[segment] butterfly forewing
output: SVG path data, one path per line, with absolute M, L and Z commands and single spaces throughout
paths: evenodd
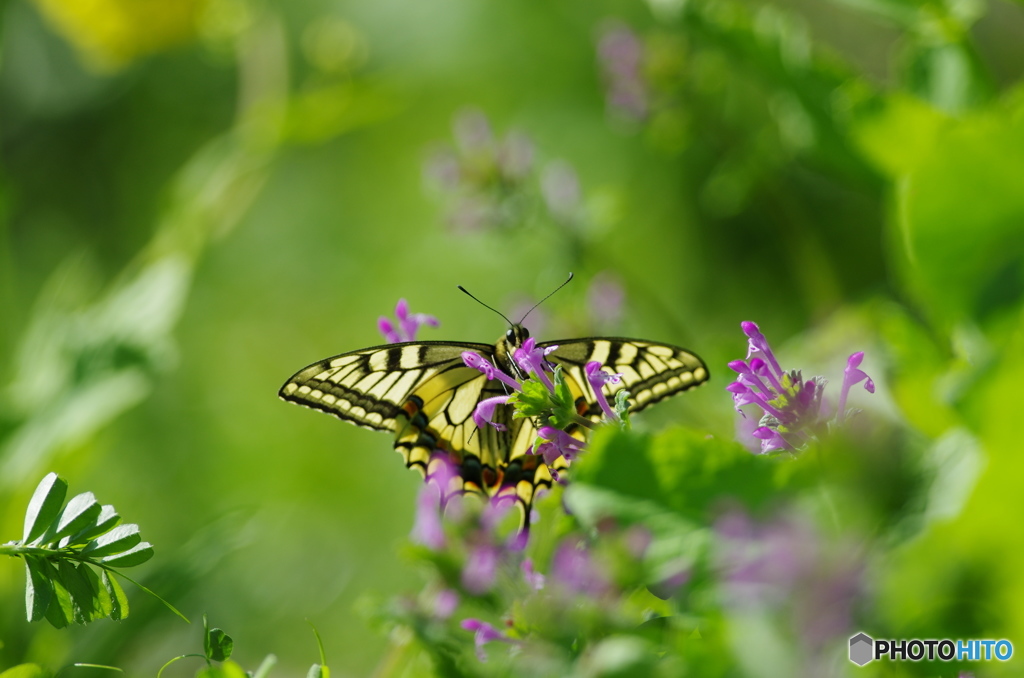
M 462 367 L 461 353 L 468 350 L 490 352 L 494 349 L 488 345 L 471 343 L 459 344 L 444 342 L 417 342 L 378 346 L 343 354 L 314 363 L 299 371 L 288 380 L 278 394 L 282 399 L 329 413 L 358 425 L 378 430 L 395 431 L 397 418 L 411 393 L 438 375 L 454 367 Z
M 573 378 L 583 391 L 587 404 L 585 415 L 596 421 L 602 417 L 602 410 L 584 372 L 584 366 L 593 360 L 604 365 L 605 369 L 622 375 L 618 384 L 607 383 L 603 389 L 610 402 L 618 390 L 625 389 L 630 393 L 630 412 L 635 412 L 666 397 L 691 388 L 707 381 L 709 374 L 703 361 L 694 354 L 680 347 L 656 342 L 614 337 L 595 337 L 551 342 L 544 342 L 541 346 L 559 346 L 548 357 L 549 361 L 562 366 L 565 373 Z

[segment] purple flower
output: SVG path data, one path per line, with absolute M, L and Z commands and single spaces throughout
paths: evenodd
M 433 612 L 436 617 L 443 620 L 451 617 L 458 605 L 460 599 L 459 595 L 455 590 L 446 588 L 437 593 L 434 601 Z
M 619 421 L 619 416 L 610 406 L 602 389 L 605 383 L 618 384 L 621 380 L 622 374 L 611 374 L 603 371 L 603 365 L 596 361 L 590 361 L 585 366 L 584 370 L 588 381 L 605 415 L 612 421 Z
M 484 113 L 476 109 L 468 109 L 458 113 L 453 122 L 453 133 L 460 151 L 467 155 L 485 153 L 493 149 L 494 137 L 489 120 Z
M 449 499 L 453 493 L 452 480 L 459 477 L 460 471 L 445 452 L 436 450 L 429 460 L 426 472 L 426 484 L 435 487 L 440 497 L 441 503 L 441 508 L 445 508 Z
M 534 453 L 543 455 L 547 464 L 551 466 L 559 456 L 564 457 L 569 462 L 573 461 L 580 452 L 584 450 L 586 444 L 563 430 L 548 426 L 543 426 L 538 431 L 539 437 L 547 441 L 539 446 Z
M 428 184 L 440 189 L 443 198 L 449 203 L 448 220 L 457 231 L 468 232 L 490 227 L 510 227 L 524 222 L 529 207 L 534 201 L 528 196 L 534 167 L 534 149 L 529 137 L 519 132 L 510 132 L 503 138 L 495 134 L 486 115 L 478 110 L 467 110 L 456 115 L 453 121 L 454 146 L 448 144 L 432 149 L 425 159 L 424 174 Z
M 635 525 L 628 528 L 622 535 L 623 542 L 630 555 L 637 560 L 642 560 L 651 544 L 653 539 L 651 531 L 642 525 Z
M 728 365 L 739 377 L 725 388 L 733 397 L 735 408 L 745 417 L 742 407 L 755 404 L 763 413 L 759 426 L 750 433 L 761 442 L 761 453 L 783 449 L 793 451 L 804 446 L 826 429 L 831 412 L 823 397 L 826 381 L 820 377 L 804 380 L 799 370 L 783 371 L 768 342 L 755 323 L 746 321 L 740 326 L 748 338 L 747 360 L 732 361 Z M 865 389 L 874 393 L 874 382 L 858 367 L 863 359 L 863 351 L 850 356 L 846 369 L 835 424 L 843 424 L 847 394 L 853 385 L 866 380 Z
M 493 535 L 503 519 L 515 507 L 516 501 L 514 497 L 504 496 L 496 496 L 491 499 L 484 508 L 480 518 L 480 526 L 484 533 L 488 535 Z
M 525 179 L 529 174 L 533 166 L 534 154 L 534 147 L 531 139 L 523 133 L 516 131 L 510 131 L 499 148 L 498 165 L 503 176 L 516 180 Z
M 489 424 L 499 431 L 503 431 L 507 430 L 507 426 L 499 422 L 494 422 L 493 420 L 497 406 L 507 404 L 510 396 L 497 396 L 485 399 L 478 403 L 472 415 L 474 422 L 478 428 L 483 428 Z
M 560 543 L 552 560 L 551 577 L 570 592 L 591 596 L 603 595 L 610 590 L 609 581 L 601 566 L 594 558 L 582 542 L 569 538 Z
M 546 360 L 547 355 L 558 349 L 559 346 L 537 347 L 534 338 L 530 337 L 524 341 L 522 346 L 514 351 L 512 358 L 523 374 L 535 374 L 549 390 L 554 391 L 554 387 L 546 372 L 551 369 L 549 364 Z
M 611 110 L 629 120 L 640 121 L 646 118 L 649 113 L 648 92 L 642 73 L 644 53 L 643 45 L 634 31 L 623 22 L 613 21 L 607 23 L 602 29 L 598 38 L 597 53 L 606 85 L 606 103 Z
M 480 661 L 486 661 L 487 657 L 484 648 L 486 644 L 493 641 L 506 642 L 513 642 L 513 640 L 490 624 L 474 618 L 469 618 L 461 621 L 461 627 L 468 631 L 474 632 L 474 638 L 477 655 Z
M 754 522 L 743 510 L 732 510 L 722 515 L 714 524 L 718 546 L 715 559 L 721 578 L 722 592 L 727 606 L 778 612 L 788 619 L 807 650 L 806 654 L 811 661 L 836 638 L 848 634 L 853 606 L 862 591 L 862 562 L 852 544 L 829 545 L 812 525 L 796 517 L 783 516 L 762 524 Z
M 453 191 L 457 189 L 462 178 L 462 172 L 457 155 L 450 148 L 440 148 L 429 154 L 424 167 L 424 176 L 428 183 L 436 184 L 439 188 L 449 191 Z
M 520 383 L 484 358 L 475 352 L 467 351 L 461 354 L 464 363 L 469 367 L 478 370 L 486 375 L 489 380 L 498 379 L 516 391 L 522 391 Z
M 531 589 L 538 591 L 543 589 L 545 584 L 545 578 L 543 574 L 535 570 L 532 559 L 526 558 L 522 561 L 521 568 L 524 579 Z
M 475 595 L 481 595 L 490 590 L 493 585 L 496 576 L 497 568 L 501 560 L 502 553 L 500 548 L 493 544 L 485 543 L 473 546 L 470 550 L 468 559 L 462 571 L 461 580 L 463 587 L 469 592 Z
M 541 190 L 546 206 L 555 218 L 565 222 L 571 222 L 577 215 L 581 202 L 581 192 L 579 179 L 573 167 L 565 161 L 556 160 L 552 162 L 544 169 L 541 179 Z
M 411 535 L 413 541 L 422 544 L 435 551 L 443 549 L 446 543 L 441 514 L 442 500 L 443 496 L 441 490 L 432 483 L 427 482 L 421 487 L 418 496 L 414 525 Z
M 847 365 L 844 371 L 844 378 L 841 393 L 837 410 L 837 423 L 841 424 L 845 418 L 845 408 L 848 394 L 850 389 L 859 382 L 865 381 L 865 390 L 872 394 L 876 391 L 874 384 L 870 377 L 859 368 L 864 356 L 864 352 L 856 352 L 849 357 Z
M 387 343 L 395 343 L 415 340 L 420 325 L 428 325 L 434 327 L 440 326 L 436 317 L 422 313 L 410 314 L 407 301 L 403 298 L 397 302 L 395 313 L 398 323 L 397 328 L 387 317 L 381 316 L 378 321 L 378 329 L 384 336 Z

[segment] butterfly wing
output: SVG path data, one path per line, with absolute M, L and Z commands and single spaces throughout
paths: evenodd
M 593 337 L 541 343 L 542 347 L 558 346 L 556 350 L 547 356 L 548 360 L 562 367 L 567 378 L 571 378 L 570 387 L 581 392 L 584 401 L 577 400 L 581 414 L 597 422 L 604 415 L 584 371 L 585 365 L 592 361 L 600 362 L 608 369 L 623 376 L 618 384 L 606 383 L 602 389 L 611 404 L 617 391 L 624 389 L 629 390 L 631 399 L 630 412 L 636 412 L 667 397 L 699 385 L 709 378 L 708 368 L 697 355 L 685 349 L 668 344 L 620 337 Z
M 407 466 L 417 468 L 425 477 L 439 473 L 439 465 L 447 462 L 456 466 L 459 472 L 445 491 L 445 497 L 462 491 L 492 496 L 501 490 L 509 455 L 511 431 L 519 429 L 513 426 L 510 407 L 500 407 L 494 420 L 505 425 L 504 432 L 490 426 L 478 429 L 471 417 L 479 400 L 508 393 L 501 381 L 487 379 L 480 371 L 467 367 L 460 356 L 465 351 L 473 351 L 494 363 L 495 347 L 486 344 L 443 342 L 406 342 L 373 347 L 340 355 L 313 363 L 292 376 L 278 392 L 282 399 L 325 412 L 356 425 L 395 433 L 395 450 L 401 453 Z

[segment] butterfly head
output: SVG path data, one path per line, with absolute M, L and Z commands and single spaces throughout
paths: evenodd
M 528 329 L 521 324 L 515 323 L 510 326 L 505 335 L 504 340 L 508 348 L 512 350 L 520 348 L 523 344 L 530 336 Z

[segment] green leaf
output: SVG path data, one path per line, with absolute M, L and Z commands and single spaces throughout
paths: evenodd
M 307 674 L 306 678 L 325 678 L 323 671 L 323 667 L 319 664 L 313 664 L 310 668 Z
M 95 614 L 94 618 L 99 619 L 109 617 L 113 611 L 113 601 L 109 591 L 106 586 L 94 569 L 86 564 L 83 564 L 78 567 L 78 571 L 87 579 L 90 587 L 94 592 L 94 600 Z
M 23 537 L 23 543 L 31 542 L 44 533 L 59 514 L 65 498 L 68 486 L 66 481 L 61 478 L 55 473 L 51 472 L 44 477 L 37 487 L 29 503 L 25 518 Z
M 652 539 L 644 558 L 650 575 L 650 583 L 660 582 L 691 568 L 706 552 L 711 542 L 709 530 L 658 503 L 620 494 L 605 488 L 597 487 L 574 481 L 566 490 L 565 501 L 579 521 L 586 526 L 595 527 L 606 518 L 613 518 L 618 526 L 641 524 L 651 535 Z
M 125 552 L 141 542 L 138 524 L 124 524 L 116 527 L 89 543 L 82 549 L 81 553 L 92 558 L 97 558 Z
M 100 578 L 107 591 L 111 601 L 111 611 L 109 615 L 112 620 L 117 621 L 127 618 L 129 614 L 129 603 L 126 594 L 114 575 L 105 570 L 101 570 Z
M 51 543 L 57 541 L 66 536 L 72 535 L 96 525 L 103 508 L 95 498 L 92 492 L 86 492 L 73 497 L 65 507 L 56 523 L 56 528 L 54 532 L 45 534 L 43 543 Z
M 104 564 L 115 567 L 133 567 L 148 561 L 154 554 L 152 546 L 149 542 L 141 542 L 132 548 L 122 553 L 105 557 L 101 559 Z
M 59 572 L 52 564 L 45 560 L 38 561 L 44 574 L 53 586 L 54 595 L 45 613 L 45 617 L 54 627 L 59 629 L 67 627 L 74 619 L 74 606 L 71 595 Z
M 252 678 L 269 678 L 270 671 L 277 662 L 276 656 L 272 654 L 266 656 L 257 669 L 253 674 Z
M 709 437 L 700 432 L 679 428 L 672 428 L 656 436 L 647 452 L 663 496 L 665 504 L 689 519 L 705 523 L 710 517 L 710 513 L 725 499 L 735 499 L 749 508 L 759 508 L 778 496 L 775 468 L 788 460 L 752 454 L 735 441 Z
M 882 105 L 865 112 L 857 123 L 852 136 L 862 151 L 878 169 L 891 178 L 896 178 L 916 168 L 934 149 L 935 140 L 945 126 L 949 124 L 950 118 L 919 99 L 905 94 L 896 93 L 886 99 Z
M 75 607 L 75 620 L 84 623 L 100 618 L 99 609 L 98 591 L 94 590 L 91 582 L 80 569 L 67 560 L 62 560 L 56 565 L 61 579 L 67 588 Z M 88 567 L 84 565 L 80 567 Z
M 212 628 L 207 636 L 207 656 L 211 659 L 217 661 L 223 661 L 229 658 L 233 650 L 233 639 L 229 636 L 220 628 Z
M 320 664 L 314 664 L 309 671 L 312 671 L 315 667 L 318 671 L 317 675 L 323 678 L 330 678 L 330 673 L 329 669 L 326 665 L 326 660 L 324 646 L 320 635 L 315 625 L 307 619 L 307 623 L 309 623 L 314 633 L 317 643 L 320 660 Z
M 26 570 L 26 609 L 28 622 L 40 621 L 44 616 L 53 596 L 53 585 L 36 558 L 32 556 L 25 556 Z
M 228 661 L 218 666 L 211 666 L 203 668 L 196 674 L 196 678 L 249 678 L 248 675 L 242 667 L 234 662 Z
M 551 407 L 551 393 L 545 385 L 534 379 L 530 379 L 522 382 L 522 391 L 512 394 L 508 403 L 515 405 L 515 415 L 521 417 L 534 417 L 547 414 Z
M 938 108 L 951 113 L 958 113 L 988 101 L 993 94 L 991 79 L 976 52 L 969 44 L 959 40 L 937 41 L 927 39 L 909 41 L 904 44 L 900 60 L 906 89 L 918 96 L 932 103 Z
M 896 188 L 895 228 L 889 236 L 895 251 L 902 254 L 897 270 L 904 283 L 946 328 L 966 317 L 984 319 L 992 310 L 1016 308 L 1024 294 L 1024 228 L 1024 194 L 1019 185 L 1024 171 L 1024 98 L 1008 98 L 1005 103 L 973 112 L 939 124 L 918 106 L 888 105 L 889 129 L 906 129 L 921 126 L 929 130 L 910 145 L 917 149 L 898 169 Z M 888 134 L 874 136 L 876 146 L 893 143 Z M 862 137 L 873 138 L 870 125 L 862 129 Z
M 233 650 L 233 639 L 229 636 L 220 628 L 209 629 L 207 617 L 204 615 L 203 619 L 204 623 L 204 650 L 207 658 L 216 661 L 225 661 L 230 657 Z
M 0 678 L 49 678 L 51 674 L 35 664 L 20 664 L 4 671 L 0 673 Z
M 94 525 L 92 525 L 62 541 L 62 546 L 82 544 L 87 542 L 111 530 L 121 521 L 121 517 L 116 511 L 112 505 L 103 505 Z
M 573 463 L 572 471 L 574 482 L 581 482 L 608 489 L 625 496 L 662 501 L 660 484 L 648 456 L 648 450 L 652 443 L 652 436 L 626 431 L 614 426 L 608 426 L 595 431 L 586 454 Z
M 551 416 L 551 425 L 563 429 L 573 422 L 577 414 L 574 397 L 564 377 L 560 364 L 554 371 L 553 379 L 554 393 L 550 396 L 553 406 Z
M 613 407 L 616 413 L 618 414 L 623 427 L 628 430 L 631 426 L 629 409 L 631 404 L 629 400 L 631 394 L 628 390 L 623 389 L 617 392 L 616 391 Z

